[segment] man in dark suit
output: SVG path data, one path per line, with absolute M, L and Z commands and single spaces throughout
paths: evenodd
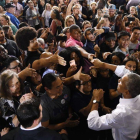
M 41 126 L 42 112 L 42 106 L 40 104 L 40 100 L 36 98 L 31 98 L 33 99 L 24 102 L 20 105 L 17 111 L 17 116 L 19 121 L 21 125 L 20 128 L 18 128 L 10 132 L 6 135 L 1 138 L 4 140 L 23 140 L 56 140 L 60 140 L 62 139 L 60 134 L 54 131 L 48 129 Z M 62 134 L 64 132 L 63 130 Z

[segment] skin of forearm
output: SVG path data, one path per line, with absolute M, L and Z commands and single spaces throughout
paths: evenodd
M 110 64 L 106 63 L 103 62 L 103 68 L 109 69 L 113 71 L 114 72 L 116 70 L 117 66 L 115 65 Z
M 111 92 L 110 93 L 110 98 L 111 100 L 117 97 L 118 97 L 119 93 L 118 95 L 117 91 L 113 91 Z
M 18 127 L 19 123 L 17 116 L 15 114 L 15 116 L 12 121 L 15 127 Z
M 84 49 L 79 46 L 76 46 L 79 50 L 80 51 L 82 56 L 86 58 L 88 58 L 89 53 L 84 50 Z
M 58 130 L 62 129 L 66 127 L 66 123 L 64 122 L 61 123 L 53 125 L 48 125 L 50 126 L 46 127 L 52 130 Z
M 63 80 L 64 84 L 65 85 L 69 85 L 74 82 L 75 82 L 74 76 L 70 76 L 72 77 L 68 77 Z
M 93 102 L 94 97 L 92 95 L 92 97 L 88 105 L 84 108 L 79 111 L 80 112 L 85 116 L 87 117 L 91 110 Z
M 43 68 L 48 67 L 51 63 L 51 57 L 47 58 L 42 58 L 38 60 L 35 60 L 32 65 L 32 68 L 38 70 L 42 69 Z

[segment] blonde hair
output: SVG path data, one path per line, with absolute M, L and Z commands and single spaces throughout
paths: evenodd
M 68 28 L 67 23 L 68 19 L 72 18 L 73 20 L 75 25 L 75 20 L 73 16 L 71 15 L 67 15 L 69 16 L 66 16 L 64 24 L 66 28 L 67 26 Z
M 45 10 L 47 10 L 47 6 L 50 6 L 51 9 L 53 7 L 48 3 L 46 3 L 45 8 Z
M 52 9 L 53 11 L 55 9 L 59 11 L 59 7 L 57 6 L 53 6 Z
M 97 7 L 97 3 L 95 2 L 91 2 L 90 7 L 92 10 L 92 6 L 94 3 Z
M 72 8 L 72 10 L 77 7 L 81 8 L 80 7 L 80 4 L 75 4 Z
M 131 11 L 132 8 L 135 9 L 135 14 L 138 15 L 137 10 L 135 6 L 131 6 L 130 9 Z
M 4 20 L 7 20 L 9 26 L 10 25 L 12 24 L 9 16 L 8 16 L 4 14 L 0 16 L 6 19 Z

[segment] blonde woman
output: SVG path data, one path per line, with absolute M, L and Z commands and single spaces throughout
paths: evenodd
M 12 29 L 14 35 L 15 35 L 18 29 L 17 29 L 15 25 L 11 23 L 10 18 L 9 16 L 2 14 L 4 15 L 0 15 L 0 22 L 2 26 L 7 25 L 9 25 Z
M 74 24 L 75 24 L 75 20 L 73 16 L 72 15 L 68 15 L 67 17 L 66 15 L 65 21 L 64 25 L 65 23 L 65 27 L 69 27 Z
M 135 16 L 139 15 L 137 13 L 137 10 L 135 6 L 131 6 L 130 9 L 130 15 L 133 16 L 133 15 Z
M 49 27 L 49 20 L 51 17 L 51 10 L 52 8 L 50 4 L 48 3 L 46 3 L 45 9 L 42 14 L 42 21 L 43 27 Z

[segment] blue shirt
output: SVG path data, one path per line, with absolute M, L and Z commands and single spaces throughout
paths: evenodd
M 12 14 L 8 12 L 7 12 L 4 14 L 9 16 L 12 23 L 18 28 L 19 28 L 19 24 L 20 24 L 19 20 Z

